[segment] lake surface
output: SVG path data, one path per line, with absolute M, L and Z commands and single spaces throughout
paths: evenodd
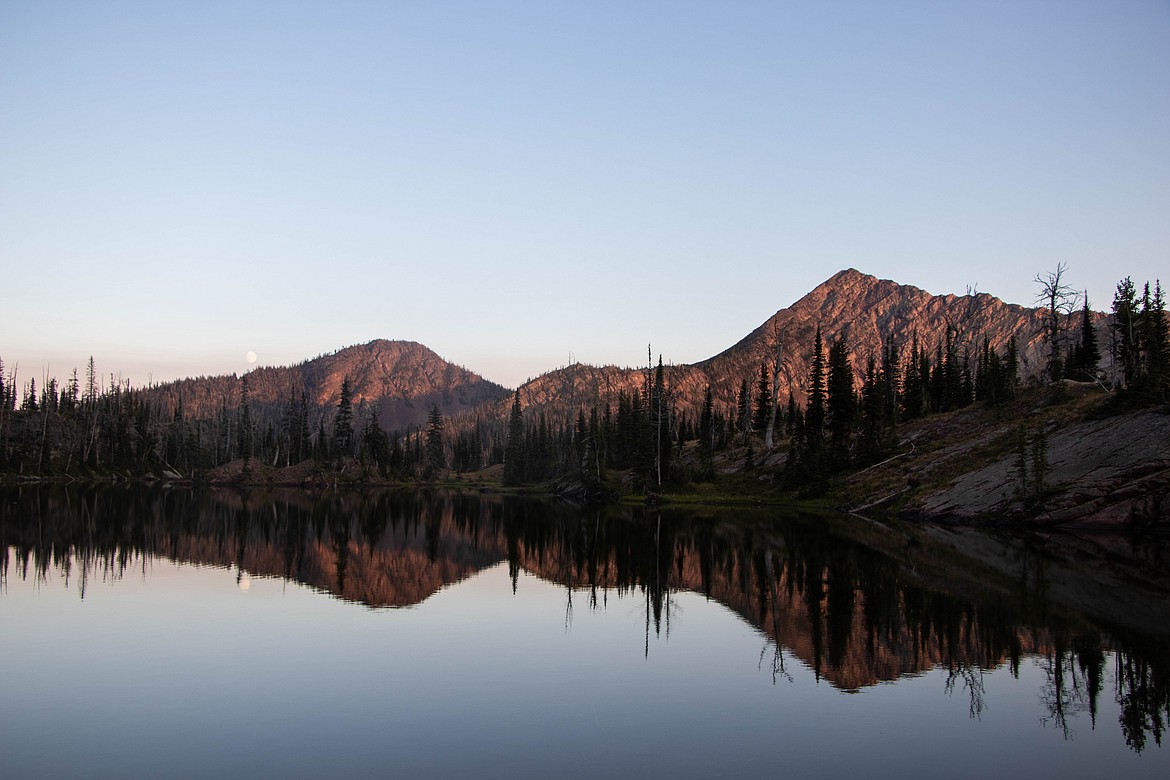
M 244 776 L 573 777 L 945 776 L 950 777 L 1170 777 L 1170 751 L 1161 745 L 1170 709 L 1170 584 L 1163 547 L 1153 539 L 998 538 L 958 529 L 894 527 L 853 518 L 788 516 L 774 511 L 581 511 L 536 500 L 447 493 L 387 492 L 362 495 L 195 493 L 185 491 L 38 489 L 0 492 L 0 764 L 6 777 Z

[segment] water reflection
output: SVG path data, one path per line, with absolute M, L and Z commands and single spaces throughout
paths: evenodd
M 416 606 L 440 590 L 506 561 L 514 592 L 522 571 L 564 587 L 566 629 L 579 609 L 604 610 L 611 595 L 639 597 L 645 610 L 643 654 L 650 655 L 652 637 L 668 636 L 679 593 L 696 592 L 729 608 L 768 639 L 759 660 L 777 684 L 791 679 L 794 658 L 829 684 L 847 693 L 941 668 L 948 692 L 966 697 L 972 719 L 985 713 L 985 673 L 1004 666 L 1017 678 L 1026 658 L 1043 664 L 1044 724 L 1072 739 L 1074 720 L 1085 716 L 1094 729 L 1102 696 L 1114 697 L 1125 742 L 1137 753 L 1160 744 L 1170 709 L 1170 608 L 1157 543 L 1085 554 L 1081 539 L 996 539 L 968 532 L 894 528 L 832 518 L 777 517 L 770 513 L 655 511 L 632 508 L 591 513 L 533 500 L 459 493 L 255 494 L 112 490 L 28 490 L 3 493 L 0 517 L 0 579 L 41 580 L 60 576 L 84 599 L 92 583 L 139 573 L 153 557 L 235 569 L 241 589 L 255 576 L 280 577 L 377 610 Z

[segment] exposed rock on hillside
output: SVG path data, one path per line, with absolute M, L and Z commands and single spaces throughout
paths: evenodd
M 819 323 L 826 346 L 839 336 L 847 337 L 859 383 L 869 356 L 880 354 L 884 340 L 893 339 L 905 360 L 914 339 L 933 354 L 951 328 L 960 356 L 966 349 L 973 360 L 985 337 L 1000 352 L 1015 337 L 1024 378 L 1043 372 L 1048 350 L 1043 333 L 1043 311 L 1002 302 L 989 294 L 938 295 L 849 269 L 837 273 L 788 308 L 780 310 L 734 346 L 695 365 L 666 365 L 666 380 L 679 411 L 696 416 L 710 384 L 718 407 L 730 411 L 744 378 L 754 392 L 761 362 L 780 356 L 782 369 L 778 381 L 781 402 L 791 390 L 803 405 L 815 331 Z M 459 416 L 485 404 L 484 418 L 506 420 L 510 392 L 475 373 L 445 361 L 425 346 L 412 342 L 379 340 L 348 348 L 287 368 L 260 368 L 248 374 L 250 398 L 261 413 L 277 414 L 290 395 L 305 392 L 310 404 L 327 411 L 337 403 L 343 378 L 348 375 L 353 385 L 355 403 L 377 404 L 382 427 L 392 431 L 423 424 L 430 406 L 436 403 L 447 417 Z M 521 402 L 528 416 L 543 410 L 554 422 L 572 419 L 581 406 L 616 404 L 619 393 L 645 387 L 648 368 L 573 365 L 539 376 L 520 387 Z M 190 417 L 213 417 L 224 404 L 233 409 L 239 395 L 239 378 L 234 375 L 184 380 L 154 390 L 172 410 L 180 395 Z M 1106 317 L 1098 315 L 1099 343 L 1106 343 Z
M 884 339 L 893 339 L 905 359 L 915 337 L 932 354 L 945 340 L 948 327 L 953 328 L 958 352 L 968 348 L 973 359 L 985 336 L 993 348 L 1003 351 L 1013 336 L 1017 341 L 1022 376 L 1037 376 L 1045 367 L 1047 350 L 1043 335 L 1043 311 L 1006 303 L 986 293 L 971 295 L 933 295 L 921 289 L 847 269 L 834 275 L 787 309 L 782 309 L 733 347 L 697 365 L 715 379 L 738 381 L 742 376 L 757 376 L 761 361 L 774 355 L 778 340 L 784 366 L 782 392 L 793 386 L 803 390 L 809 367 L 816 328 L 819 323 L 826 348 L 836 337 L 847 337 L 856 377 L 862 376 L 868 356 L 880 357 Z
M 1046 494 L 1036 523 L 1044 525 L 1057 524 L 1084 527 L 1122 528 L 1170 519 L 1170 415 L 1147 410 L 1123 416 L 1059 426 L 1052 422 L 1046 445 L 1048 468 L 1044 475 Z M 1011 453 L 978 470 L 963 474 L 944 489 L 927 496 L 920 509 L 928 517 L 966 520 L 994 514 L 1010 514 L 1020 509 L 1020 479 L 1016 456 Z M 1036 424 L 1048 425 L 1041 417 Z
M 1023 379 L 1039 375 L 1046 367 L 1048 350 L 1044 334 L 1044 311 L 1006 303 L 986 293 L 970 295 L 933 295 L 920 289 L 849 269 L 837 273 L 788 308 L 780 310 L 734 346 L 698 364 L 667 366 L 666 375 L 679 409 L 695 415 L 701 405 L 707 385 L 711 384 L 717 405 L 730 409 L 745 377 L 754 393 L 761 363 L 780 353 L 782 369 L 778 381 L 782 401 L 791 390 L 803 405 L 816 328 L 819 323 L 826 348 L 837 337 L 846 336 L 850 347 L 855 375 L 860 382 L 869 356 L 879 356 L 885 339 L 894 339 L 904 362 L 915 338 L 933 355 L 951 327 L 960 356 L 966 348 L 973 360 L 985 337 L 1001 354 L 1015 337 Z M 527 408 L 542 409 L 554 416 L 575 414 L 576 406 L 591 403 L 594 398 L 615 403 L 618 391 L 644 387 L 647 369 L 574 365 L 542 375 L 521 387 L 521 402 Z M 1107 318 L 1098 314 L 1099 343 L 1106 343 Z
M 432 405 L 438 405 L 446 417 L 506 397 L 508 390 L 467 369 L 448 362 L 426 347 L 415 342 L 376 340 L 366 344 L 353 346 L 289 367 L 263 367 L 248 373 L 249 398 L 262 414 L 266 409 L 275 414 L 291 396 L 299 397 L 303 391 L 310 406 L 328 409 L 338 403 L 343 379 L 349 376 L 356 404 L 377 405 L 380 423 L 389 431 L 423 424 Z M 181 396 L 186 415 L 197 418 L 214 416 L 225 402 L 232 409 L 239 399 L 240 379 L 235 375 L 189 379 L 164 385 L 154 390 L 168 409 L 173 409 Z

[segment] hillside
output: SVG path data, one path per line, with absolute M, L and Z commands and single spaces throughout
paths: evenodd
M 450 417 L 508 396 L 506 389 L 465 368 L 448 362 L 423 345 L 408 341 L 375 340 L 363 345 L 356 345 L 288 367 L 263 367 L 247 373 L 249 398 L 260 414 L 279 412 L 291 396 L 299 397 L 303 392 L 310 406 L 327 409 L 337 405 L 343 380 L 348 376 L 353 390 L 355 405 L 377 406 L 380 424 L 387 430 L 402 430 L 423 424 L 432 405 L 438 405 L 446 417 Z M 213 417 L 225 402 L 232 409 L 240 396 L 240 378 L 235 375 L 186 379 L 150 389 L 167 410 L 173 410 L 181 396 L 185 415 L 195 419 Z
M 708 383 L 712 388 L 716 404 L 731 408 L 744 378 L 754 392 L 761 362 L 780 356 L 779 397 L 785 400 L 790 390 L 803 403 L 816 329 L 819 323 L 826 348 L 836 337 L 847 337 L 856 378 L 861 381 L 869 355 L 879 356 L 885 338 L 895 341 L 904 360 L 916 336 L 921 346 L 932 352 L 945 341 L 948 327 L 952 328 L 960 355 L 966 347 L 973 357 L 986 336 L 992 347 L 1002 352 L 1012 337 L 1016 339 L 1022 379 L 1036 377 L 1046 368 L 1047 348 L 1043 333 L 1043 310 L 1006 303 L 986 293 L 967 295 L 934 295 L 923 290 L 848 269 L 831 277 L 789 307 L 778 311 L 740 341 L 719 354 L 693 365 L 669 365 L 666 374 L 679 410 L 694 415 L 700 408 Z M 574 414 L 578 405 L 615 400 L 620 389 L 629 392 L 644 385 L 646 368 L 597 367 L 577 364 L 540 375 L 520 388 L 524 408 L 544 410 L 552 417 Z M 1098 314 L 1098 341 L 1106 344 L 1107 317 Z
M 783 401 L 791 390 L 802 404 L 817 324 L 827 347 L 837 337 L 847 337 L 859 382 L 869 356 L 879 354 L 885 339 L 892 339 L 905 357 L 915 338 L 931 353 L 945 340 L 948 327 L 952 329 L 960 354 L 968 348 L 973 356 L 985 337 L 1001 352 L 1012 338 L 1016 338 L 1022 378 L 1037 376 L 1045 367 L 1047 348 L 1043 335 L 1043 310 L 1008 304 L 984 292 L 972 295 L 934 295 L 918 288 L 848 269 L 835 274 L 791 306 L 778 311 L 732 347 L 695 365 L 668 365 L 666 375 L 679 411 L 696 416 L 709 384 L 719 407 L 730 408 L 745 377 L 754 391 L 761 363 L 780 357 L 779 396 Z M 260 412 L 279 410 L 291 395 L 304 392 L 311 406 L 327 411 L 338 402 L 343 377 L 350 377 L 356 404 L 377 405 L 380 422 L 386 430 L 401 430 L 422 424 L 433 403 L 450 419 L 483 406 L 483 418 L 504 420 L 511 395 L 507 389 L 467 369 L 447 362 L 423 345 L 405 341 L 374 340 L 288 367 L 263 367 L 248 373 L 250 399 Z M 570 418 L 581 406 L 615 404 L 619 393 L 644 387 L 647 368 L 575 364 L 543 374 L 520 387 L 522 406 L 529 417 L 540 410 L 556 421 Z M 196 418 L 212 418 L 225 402 L 232 408 L 239 396 L 239 376 L 230 375 L 181 380 L 151 390 L 171 411 L 181 395 L 186 415 Z M 1101 344 L 1107 319 L 1098 314 Z

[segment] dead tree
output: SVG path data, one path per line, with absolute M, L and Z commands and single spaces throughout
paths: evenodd
M 1059 262 L 1055 271 L 1036 275 L 1033 280 L 1041 287 L 1034 300 L 1046 309 L 1045 318 L 1045 330 L 1050 348 L 1048 371 L 1050 380 L 1056 381 L 1061 378 L 1063 365 L 1060 356 L 1061 334 L 1061 320 L 1070 318 L 1078 296 L 1074 289 L 1063 281 L 1067 268 L 1067 263 Z

